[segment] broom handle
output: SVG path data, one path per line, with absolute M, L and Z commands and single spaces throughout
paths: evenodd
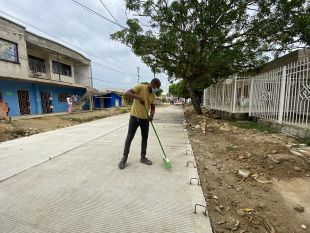
M 156 130 L 155 129 L 154 125 L 153 124 L 151 120 L 150 122 L 157 138 L 160 145 L 165 158 L 166 158 L 166 155 L 160 140 Z M 147 115 L 148 117 L 148 112 L 144 104 L 144 108 Z

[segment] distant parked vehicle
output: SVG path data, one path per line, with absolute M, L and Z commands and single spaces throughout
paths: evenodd
M 183 101 L 180 101 L 178 100 L 174 102 L 175 107 L 176 106 L 180 106 L 183 105 Z

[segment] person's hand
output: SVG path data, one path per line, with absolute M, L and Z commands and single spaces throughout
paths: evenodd
M 148 117 L 149 121 L 153 121 L 153 116 L 149 115 Z

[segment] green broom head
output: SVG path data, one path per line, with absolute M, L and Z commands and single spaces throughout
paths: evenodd
M 169 169 L 172 168 L 172 164 L 168 158 L 164 157 L 163 158 L 164 166 Z

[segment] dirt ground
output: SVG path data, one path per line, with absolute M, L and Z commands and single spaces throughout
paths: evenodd
M 86 122 L 119 114 L 129 112 L 131 108 L 127 107 L 120 108 L 115 108 L 92 111 L 78 112 L 77 113 L 51 116 L 47 116 L 35 118 L 25 119 L 21 118 L 14 119 L 9 123 L 2 122 L 0 125 L 0 142 L 31 135 L 56 129 L 70 126 Z
M 299 146 L 295 139 L 279 133 L 271 133 L 253 128 L 241 128 L 239 124 L 219 119 L 206 110 L 202 116 L 197 116 L 191 107 L 185 107 L 185 114 L 188 132 L 193 149 L 202 187 L 208 208 L 211 221 L 214 232 L 263 233 L 299 233 L 310 232 L 310 156 L 298 156 L 291 152 L 291 148 Z

